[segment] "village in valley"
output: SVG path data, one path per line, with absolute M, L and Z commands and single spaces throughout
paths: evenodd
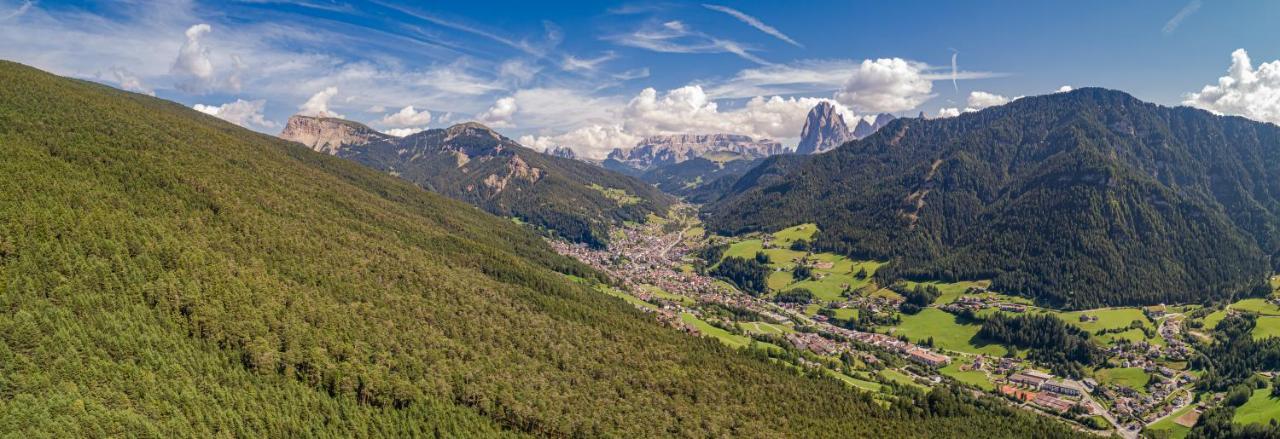
M 1066 312 L 1039 307 L 1027 298 L 991 291 L 988 282 L 899 282 L 885 287 L 872 278 L 881 261 L 860 261 L 809 249 L 818 228 L 808 223 L 772 233 L 730 237 L 707 234 L 700 226 L 691 206 L 682 205 L 667 219 L 658 218 L 614 230 L 608 250 L 553 240 L 553 248 L 611 276 L 613 285 L 594 285 L 599 291 L 622 298 L 662 322 L 700 336 L 712 337 L 732 347 L 754 350 L 803 370 L 816 371 L 887 399 L 896 388 L 926 389 L 941 385 L 961 386 L 977 395 L 988 395 L 1100 435 L 1180 437 L 1186 434 L 1202 412 L 1220 402 L 1224 395 L 1196 391 L 1199 373 L 1188 366 L 1195 349 L 1189 340 L 1208 337 L 1213 324 L 1234 311 L 1231 306 L 1214 309 L 1194 305 L 1115 308 Z M 1028 350 L 980 338 L 981 319 L 993 315 L 1051 314 L 1088 334 L 1106 360 L 1074 377 L 1054 373 L 1055 365 L 1029 359 Z M 752 260 L 768 268 L 766 291 L 746 291 L 716 267 L 729 256 Z M 1247 308 L 1275 311 L 1263 319 L 1280 319 L 1280 308 L 1275 298 L 1247 303 Z M 929 300 L 917 307 L 922 289 Z M 1193 320 L 1198 329 L 1186 327 Z

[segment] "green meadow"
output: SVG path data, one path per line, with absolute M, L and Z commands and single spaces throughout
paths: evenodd
M 1256 389 L 1249 400 L 1243 405 L 1237 408 L 1234 415 L 1234 422 L 1241 424 L 1267 424 L 1273 421 L 1280 422 L 1280 398 L 1276 398 L 1272 397 L 1270 387 L 1262 389 Z
M 953 351 L 975 354 L 983 354 L 999 356 L 1006 354 L 1007 350 L 1003 346 L 996 344 L 984 344 L 975 340 L 981 325 L 961 323 L 958 317 L 944 311 L 934 308 L 927 308 L 914 315 L 901 314 L 902 323 L 893 328 L 893 335 L 904 335 L 913 342 L 920 342 L 932 337 L 935 347 Z
M 966 360 L 956 359 L 954 362 L 938 370 L 943 374 L 953 378 L 960 382 L 976 386 L 987 391 L 992 391 L 996 389 L 996 385 L 992 382 L 984 372 L 971 370 L 961 370 L 961 365 L 969 366 L 973 362 Z
M 1178 418 L 1190 411 L 1194 410 L 1196 405 L 1192 404 L 1175 411 L 1168 416 L 1148 426 L 1144 431 L 1160 431 L 1167 432 L 1170 439 L 1181 439 L 1186 437 L 1190 433 L 1190 428 L 1179 425 L 1175 422 Z
M 1099 369 L 1094 371 L 1094 378 L 1102 383 L 1114 384 L 1128 387 L 1145 393 L 1145 387 L 1151 378 L 1142 368 L 1132 367 L 1130 368 L 1111 368 Z

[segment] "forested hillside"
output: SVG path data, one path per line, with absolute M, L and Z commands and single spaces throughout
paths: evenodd
M 621 301 L 590 290 L 561 273 L 592 278 L 593 271 L 551 252 L 541 239 L 510 221 L 428 192 L 400 179 L 275 138 L 251 132 L 170 102 L 56 76 L 0 61 L 0 320 L 0 434 L 22 437 L 112 436 L 197 437 L 379 436 L 734 437 L 1048 437 L 1068 434 L 1050 421 L 997 405 L 973 404 L 944 391 L 884 407 L 832 378 L 798 376 L 789 369 L 659 325 Z
M 1280 259 L 1280 126 L 1186 108 L 1166 108 L 1140 101 L 1122 92 L 1083 88 L 1073 92 L 1024 98 L 1005 105 L 946 119 L 898 119 L 871 136 L 798 163 L 768 162 L 739 181 L 730 195 L 706 209 L 710 228 L 723 233 L 770 230 L 807 222 L 819 224 L 818 248 L 856 256 L 893 261 L 876 275 L 887 278 L 992 279 L 997 290 L 1029 295 L 1049 305 L 1078 308 L 1115 304 L 1143 304 L 1216 300 L 1263 292 L 1262 282 Z

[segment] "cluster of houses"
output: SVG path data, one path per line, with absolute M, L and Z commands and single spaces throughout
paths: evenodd
M 848 330 L 841 328 L 836 329 L 843 332 L 843 335 L 860 342 L 878 347 L 887 351 L 900 354 L 911 361 L 931 367 L 941 367 L 949 364 L 951 358 L 945 355 L 934 352 L 926 348 L 882 334 Z
M 1018 313 L 1022 313 L 1027 310 L 1027 306 L 1023 304 L 1008 302 L 1001 298 L 989 296 L 982 296 L 964 295 L 952 302 L 941 307 L 942 310 L 957 314 L 965 310 L 975 311 L 974 312 L 989 308 L 996 308 L 1007 312 Z

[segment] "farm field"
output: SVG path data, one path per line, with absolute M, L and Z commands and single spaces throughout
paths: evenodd
M 1159 431 L 1168 432 L 1168 437 L 1172 439 L 1181 439 L 1186 437 L 1190 433 L 1190 428 L 1180 425 L 1176 422 L 1180 417 L 1195 409 L 1194 403 L 1176 411 L 1159 421 L 1148 426 L 1145 431 Z
M 878 393 L 883 387 L 881 384 L 856 378 L 834 371 L 828 369 L 824 369 L 828 374 L 844 382 L 860 389 Z
M 880 376 L 898 384 L 903 384 L 918 387 L 923 387 L 918 384 L 910 377 L 896 370 L 890 369 L 885 369 L 878 372 Z
M 834 309 L 834 318 L 841 320 L 852 320 L 857 319 L 859 314 L 859 310 L 855 308 L 843 308 L 839 309 Z
M 772 248 L 764 248 L 763 239 L 759 238 L 747 239 L 733 243 L 725 250 L 724 257 L 754 258 L 759 251 L 769 256 L 769 267 L 775 270 L 768 274 L 767 285 L 773 292 L 781 292 L 802 287 L 813 292 L 818 299 L 825 301 L 839 301 L 846 288 L 854 290 L 864 287 L 871 282 L 871 277 L 884 262 L 872 261 L 856 261 L 839 255 L 828 253 L 816 253 L 810 256 L 821 265 L 813 268 L 814 278 L 796 281 L 792 273 L 797 265 L 796 261 L 803 259 L 808 253 L 789 249 L 790 243 L 799 240 L 809 240 L 818 229 L 811 223 L 788 228 L 772 234 L 773 240 Z M 860 278 L 854 275 L 864 270 L 867 276 Z
M 697 303 L 692 298 L 680 295 L 670 293 L 656 286 L 646 284 L 640 286 L 649 293 L 657 297 L 675 302 L 681 303 L 687 305 L 691 305 Z
M 1151 378 L 1142 368 L 1130 367 L 1132 368 L 1117 368 L 1099 369 L 1094 371 L 1094 378 L 1100 382 L 1124 386 L 1146 393 L 1145 387 Z
M 1232 309 L 1257 313 L 1261 315 L 1280 316 L 1280 307 L 1268 302 L 1264 299 L 1258 298 L 1249 298 L 1233 303 L 1230 307 Z
M 933 337 L 935 347 L 953 351 L 977 354 L 985 354 L 999 356 L 1004 355 L 1007 351 L 1004 347 L 996 344 L 980 345 L 975 345 L 971 343 L 979 330 L 980 325 L 959 323 L 956 316 L 935 308 L 927 308 L 915 315 L 901 315 L 902 322 L 894 328 L 893 335 L 904 335 L 914 342 L 918 342 Z
M 818 231 L 816 224 L 808 223 L 787 228 L 776 232 L 772 235 L 775 241 L 777 241 L 779 247 L 786 247 L 796 240 L 800 240 L 811 241 L 813 237 Z
M 1243 405 L 1237 408 L 1234 417 L 1234 422 L 1242 424 L 1267 424 L 1273 421 L 1280 422 L 1280 399 L 1271 397 L 1271 392 L 1270 387 L 1262 389 L 1256 389 L 1249 400 Z

